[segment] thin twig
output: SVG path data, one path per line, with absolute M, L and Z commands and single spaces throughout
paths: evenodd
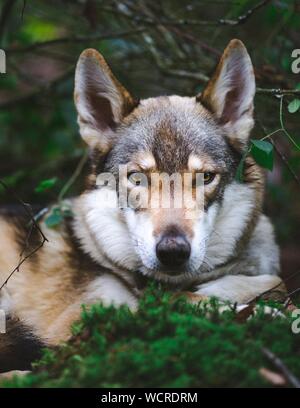
M 23 207 L 27 215 L 29 216 L 35 227 L 38 231 L 43 239 L 46 241 L 48 241 L 46 237 L 42 231 L 39 226 L 36 222 L 33 216 L 32 211 L 30 204 L 26 203 L 21 199 L 17 196 L 17 195 L 4 181 L 0 179 L 0 183 L 9 194 L 14 197 L 17 202 Z
M 202 41 L 197 37 L 192 34 L 177 27 L 169 27 L 170 31 L 174 32 L 176 35 L 184 38 L 198 45 L 202 49 L 212 54 L 213 54 L 216 59 L 221 57 L 222 53 L 216 49 L 210 46 Z
M 270 89 L 264 88 L 258 88 L 260 87 L 256 88 L 256 93 L 259 94 L 264 94 L 276 96 L 289 95 L 300 95 L 300 89 L 288 89 L 274 88 Z
M 164 73 L 165 73 L 176 76 L 180 78 L 185 78 L 194 80 L 198 80 L 204 83 L 208 82 L 210 77 L 203 73 L 183 70 L 169 69 L 165 68 L 164 70 L 163 68 Z M 267 89 L 269 88 L 261 88 L 257 87 L 256 90 L 256 94 L 264 94 L 273 96 L 296 95 L 300 95 L 300 89 L 289 89 L 273 88 Z
M 235 20 L 226 19 L 222 20 L 222 24 L 220 19 L 220 24 L 221 24 L 229 25 L 234 26 L 238 25 L 243 24 L 252 16 L 254 12 L 261 8 L 271 1 L 272 0 L 263 0 L 255 5 L 254 7 L 248 10 L 242 15 L 241 15 Z
M 281 128 L 282 130 L 294 146 L 299 150 L 300 150 L 300 146 L 297 144 L 293 138 L 286 129 L 284 124 L 283 117 L 283 102 L 284 96 L 282 95 L 280 99 L 280 122 Z
M 87 149 L 81 158 L 74 172 L 70 178 L 62 188 L 58 196 L 58 202 L 61 203 L 65 195 L 74 183 L 81 173 L 82 170 L 84 166 L 87 161 L 89 153 Z
M 262 347 L 262 352 L 274 366 L 275 367 L 280 371 L 288 382 L 295 388 L 300 388 L 300 382 L 298 378 L 292 373 L 291 372 L 287 366 L 283 363 L 279 357 L 278 357 L 271 351 L 268 348 Z
M 159 67 L 163 74 L 174 76 L 181 78 L 193 79 L 204 83 L 208 82 L 209 78 L 208 76 L 200 72 L 191 72 L 183 70 L 177 69 L 171 69 L 160 67 Z
M 42 247 L 48 239 L 46 237 L 39 226 L 32 212 L 31 206 L 27 203 L 20 199 L 13 190 L 9 187 L 0 178 L 0 184 L 4 187 L 6 191 L 16 199 L 16 201 L 20 203 L 23 208 L 25 212 L 29 217 L 31 223 L 29 233 L 26 238 L 25 244 L 20 255 L 20 259 L 18 264 L 9 274 L 5 280 L 0 287 L 0 292 L 8 282 L 15 272 L 19 271 L 22 264 Z M 23 255 L 28 247 L 29 240 L 32 232 L 35 227 L 40 235 L 42 239 L 39 245 L 35 248 L 28 254 L 23 257 Z
M 264 138 L 260 139 L 261 141 L 271 137 L 272 136 L 277 133 L 282 132 L 286 135 L 292 144 L 299 150 L 300 150 L 300 147 L 290 134 L 285 127 L 283 119 L 283 103 L 284 95 L 281 95 L 280 98 L 279 117 L 280 125 L 281 127 L 263 137 Z
M 287 158 L 286 157 L 278 147 L 278 146 L 272 138 L 271 137 L 270 141 L 274 147 L 274 148 L 278 155 L 281 159 L 294 179 L 295 181 L 298 185 L 300 188 L 300 179 L 296 173 L 290 165 Z
M 214 26 L 218 25 L 229 26 L 235 26 L 243 24 L 253 15 L 253 13 L 271 1 L 272 0 L 263 0 L 257 4 L 246 12 L 235 19 L 220 19 L 213 21 L 185 19 L 174 20 L 158 19 L 153 19 L 146 16 L 142 16 L 134 15 L 130 13 L 126 12 L 122 9 L 115 9 L 108 7 L 100 7 L 103 11 L 127 18 L 131 20 L 135 23 L 141 23 L 145 25 L 154 26 L 160 25 L 167 26 Z
M 275 150 L 278 155 L 300 188 L 300 179 L 289 163 L 288 160 L 284 154 L 279 148 L 277 144 L 271 136 L 278 132 L 282 129 L 278 129 L 273 132 L 269 133 L 266 130 L 260 119 L 256 119 L 260 127 L 264 133 L 265 135 L 261 140 L 265 139 L 268 136 L 270 139 L 270 141 L 274 147 Z
M 12 271 L 5 280 L 0 287 L 0 291 L 2 290 L 5 285 L 7 285 L 8 282 L 15 272 L 19 271 L 20 268 L 24 262 L 28 259 L 42 247 L 47 240 L 45 239 L 43 239 L 39 245 L 27 255 L 22 259 L 20 261 L 18 264 Z
M 286 300 L 300 291 L 300 287 L 288 293 L 286 297 Z

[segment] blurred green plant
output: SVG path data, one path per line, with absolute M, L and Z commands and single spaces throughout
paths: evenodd
M 244 318 L 236 312 L 235 308 L 229 308 L 223 312 L 219 311 L 219 302 L 213 300 L 196 305 L 190 305 L 182 298 L 174 299 L 172 294 L 160 289 L 155 285 L 150 285 L 140 302 L 138 310 L 133 314 L 125 305 L 119 308 L 111 306 L 95 305 L 90 308 L 83 307 L 82 320 L 73 326 L 73 336 L 69 342 L 53 350 L 46 349 L 41 361 L 35 363 L 32 374 L 16 378 L 3 384 L 7 387 L 202 387 L 270 387 L 275 386 L 261 375 L 261 368 L 278 371 L 263 352 L 263 347 L 267 348 L 279 358 L 295 376 L 300 376 L 300 343 L 297 335 L 292 333 L 291 326 L 293 319 L 289 313 L 285 318 L 279 316 L 273 317 L 269 314 L 265 314 L 263 304 L 259 305 L 255 316 L 249 319 Z M 286 381 L 286 387 L 291 385 Z
M 39 185 L 35 188 L 35 192 L 39 193 L 44 192 L 52 188 L 57 182 L 57 177 L 54 177 L 54 178 L 43 180 L 39 183 Z

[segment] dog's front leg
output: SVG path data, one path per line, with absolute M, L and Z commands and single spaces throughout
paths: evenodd
M 281 279 L 277 276 L 264 274 L 266 275 L 251 276 L 241 275 L 228 275 L 206 283 L 199 285 L 195 292 L 189 293 L 188 297 L 191 302 L 196 303 L 206 298 L 215 297 L 223 301 L 228 301 L 232 303 L 246 304 L 258 297 L 267 291 L 274 289 L 284 292 L 285 288 Z
M 83 304 L 88 306 L 97 303 L 101 303 L 106 306 L 113 305 L 117 307 L 123 305 L 127 305 L 132 310 L 136 310 L 138 301 L 133 289 L 131 290 L 130 286 L 125 284 L 121 279 L 112 274 L 106 273 L 90 281 L 90 283 L 84 288 L 82 290 L 75 302 L 68 305 L 65 309 L 48 328 L 46 337 L 51 345 L 57 345 L 59 342 L 68 340 L 71 335 L 71 327 L 74 322 L 80 319 Z

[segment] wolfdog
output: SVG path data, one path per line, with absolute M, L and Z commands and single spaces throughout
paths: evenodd
M 38 222 L 48 241 L 22 265 L 19 272 L 14 274 L 0 294 L 0 308 L 4 309 L 8 318 L 6 335 L 1 334 L 0 355 L 0 367 L 2 371 L 28 368 L 42 345 L 54 345 L 70 337 L 70 325 L 80 317 L 81 305 L 99 302 L 118 306 L 124 304 L 134 310 L 148 280 L 162 281 L 175 292 L 184 292 L 192 303 L 211 296 L 243 305 L 263 292 L 279 284 L 279 250 L 274 239 L 273 227 L 262 211 L 264 191 L 264 173 L 249 154 L 245 159 L 242 182 L 236 180 L 237 167 L 249 146 L 249 135 L 254 123 L 253 108 L 255 81 L 251 60 L 243 43 L 233 39 L 226 48 L 212 77 L 201 94 L 194 96 L 161 96 L 137 101 L 115 78 L 102 56 L 95 49 L 87 49 L 81 54 L 76 68 L 74 96 L 81 136 L 89 146 L 91 167 L 85 191 L 78 197 L 68 200 L 73 216 L 65 218 L 57 228 L 48 228 L 45 217 Z M 0 260 L 0 279 L 4 282 L 12 267 L 18 263 L 19 255 L 26 238 L 25 224 L 20 217 L 4 215 L 0 219 L 1 237 Z M 162 189 L 162 182 L 154 183 L 151 176 L 155 175 L 190 175 L 190 202 L 196 202 L 197 174 L 201 175 L 201 205 L 174 205 L 175 183 L 169 183 L 170 206 L 163 206 L 160 198 L 151 206 L 151 198 Z M 143 205 L 128 205 L 128 200 L 120 203 L 120 192 L 125 187 L 127 192 L 145 196 Z M 39 233 L 34 233 L 28 246 L 32 248 L 40 242 Z M 103 175 L 109 175 L 115 182 L 103 181 Z M 118 204 L 111 205 L 115 198 Z

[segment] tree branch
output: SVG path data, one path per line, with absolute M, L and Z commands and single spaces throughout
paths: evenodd
M 130 19 L 136 23 L 141 23 L 145 25 L 156 26 L 156 25 L 173 26 L 213 26 L 217 25 L 234 26 L 240 25 L 245 23 L 253 14 L 256 11 L 271 1 L 272 0 L 263 0 L 257 4 L 246 12 L 235 19 L 219 19 L 215 21 L 198 20 L 186 19 L 173 20 L 159 19 L 153 19 L 146 16 L 140 16 L 125 12 L 124 10 L 109 8 L 111 7 L 100 7 L 103 11 L 121 16 Z
M 0 292 L 8 282 L 15 272 L 19 271 L 23 263 L 41 248 L 48 239 L 46 237 L 39 226 L 32 212 L 31 206 L 27 203 L 26 203 L 17 196 L 17 194 L 0 179 L 0 183 L 9 194 L 14 197 L 16 201 L 20 203 L 24 210 L 27 215 L 29 216 L 31 224 L 30 229 L 25 241 L 23 250 L 20 255 L 20 259 L 18 264 L 9 274 L 5 280 L 0 287 Z M 41 241 L 39 245 L 35 248 L 27 255 L 23 256 L 28 246 L 29 240 L 32 232 L 35 227 L 39 233 L 41 237 Z
M 270 137 L 270 141 L 274 147 L 275 150 L 278 155 L 298 185 L 300 188 L 300 180 L 298 176 L 289 163 L 288 160 L 284 154 L 279 148 L 277 144 L 272 137 Z M 266 137 L 268 134 L 268 133 L 265 127 L 262 123 L 260 119 L 257 118 L 257 121 L 263 132 Z
M 264 88 L 258 88 L 260 87 L 256 88 L 256 93 L 260 94 L 264 94 L 277 96 L 288 95 L 300 95 L 300 89 L 286 89 L 274 88 L 270 89 Z
M 263 347 L 262 352 L 274 366 L 275 367 L 280 371 L 288 382 L 295 388 L 300 388 L 300 382 L 298 378 L 292 373 L 290 371 L 286 365 L 272 352 L 268 349 Z
M 210 78 L 206 75 L 200 72 L 189 72 L 184 70 L 176 69 L 167 69 L 160 67 L 161 71 L 166 74 L 168 75 L 175 76 L 181 78 L 193 79 L 198 81 L 200 82 L 207 83 L 209 79 Z
M 243 24 L 251 17 L 254 12 L 264 6 L 272 0 L 263 0 L 255 5 L 254 7 L 248 10 L 242 15 L 241 15 L 235 20 L 226 19 L 220 20 L 219 21 L 220 24 L 235 26 L 238 25 Z
M 194 72 L 183 70 L 167 69 L 167 68 L 163 70 L 163 72 L 168 74 L 183 78 L 191 79 L 194 80 L 198 80 L 202 82 L 208 82 L 209 78 L 206 74 L 199 72 Z M 293 95 L 300 95 L 300 89 L 289 89 L 273 88 L 267 89 L 269 88 L 263 88 L 257 87 L 256 90 L 256 94 L 263 94 L 272 96 Z

